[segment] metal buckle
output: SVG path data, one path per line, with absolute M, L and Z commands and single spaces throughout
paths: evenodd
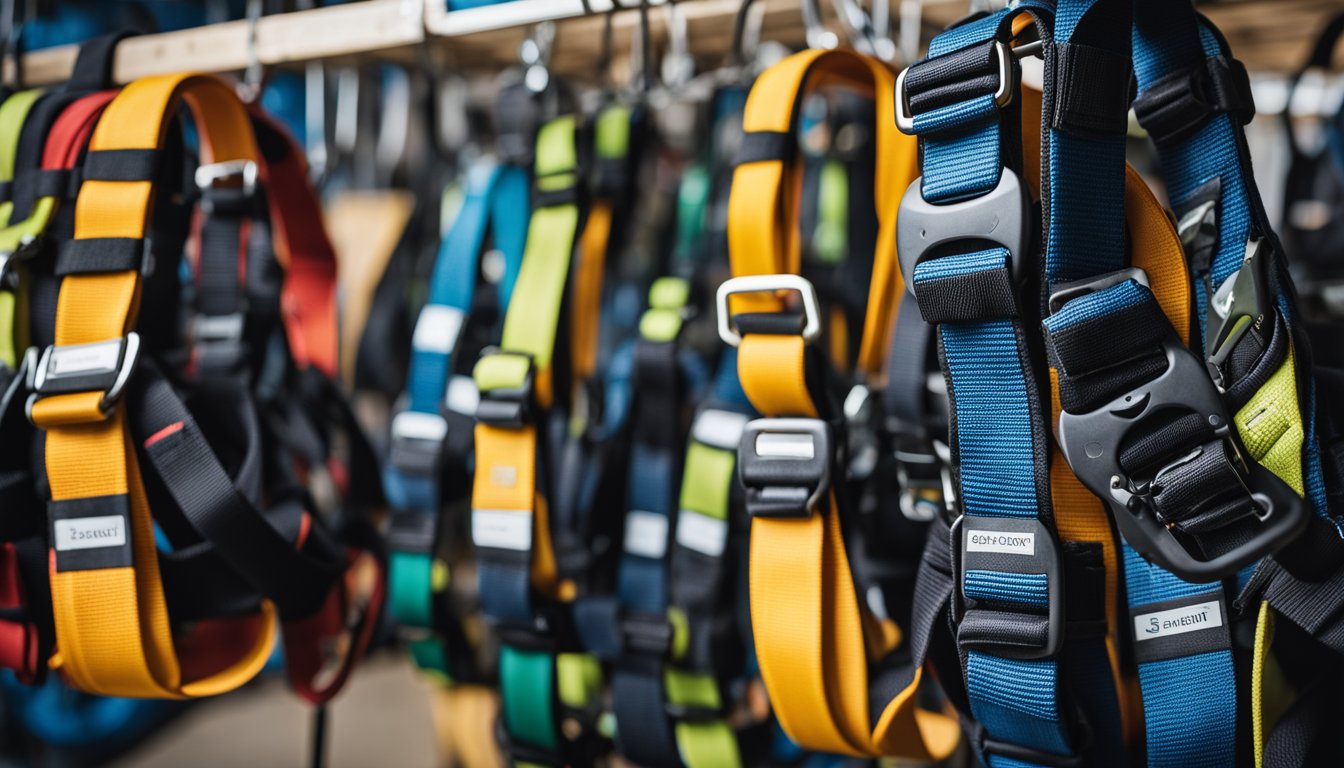
M 514 428 L 521 428 L 531 419 L 530 415 L 535 373 L 535 365 L 530 355 L 514 352 L 507 352 L 496 349 L 487 350 L 481 355 L 505 355 L 527 358 L 528 370 L 522 385 L 516 388 L 502 387 L 479 393 L 479 402 L 476 408 L 475 417 L 480 423 L 492 426 Z
M 391 421 L 390 434 L 389 464 L 403 473 L 413 475 L 433 475 L 439 469 L 443 456 L 448 429 L 447 419 L 438 414 L 406 410 L 395 415 Z
M 1272 300 L 1267 291 L 1264 269 L 1267 240 L 1253 239 L 1248 242 L 1243 263 L 1239 271 L 1228 277 L 1210 298 L 1207 313 L 1206 360 L 1208 371 L 1221 393 L 1227 390 L 1222 367 L 1237 344 L 1252 327 L 1259 325 L 1274 312 Z
M 32 405 L 40 398 L 54 395 L 101 391 L 100 410 L 105 416 L 119 399 L 137 364 L 140 350 L 140 336 L 131 331 L 123 338 L 85 344 L 58 346 L 54 345 L 46 347 L 33 371 L 31 393 L 26 410 L 31 421 Z
M 830 425 L 820 419 L 802 418 L 765 418 L 751 421 L 745 426 L 738 450 L 738 463 L 740 478 L 746 489 L 746 509 L 751 516 L 805 519 L 817 511 L 830 487 L 832 445 Z
M 1027 190 L 1016 173 L 1003 167 L 997 186 L 989 192 L 971 199 L 945 204 L 930 203 L 924 199 L 922 192 L 922 177 L 913 181 L 904 194 L 899 208 L 898 247 L 899 263 L 908 290 L 914 295 L 914 270 L 919 263 L 942 254 L 936 253 L 941 247 L 964 241 L 984 241 L 1009 249 L 1011 274 L 1016 278 L 1023 276 L 1022 261 L 1029 247 L 1031 234 L 1030 216 L 1031 204 Z
M 258 166 L 255 161 L 247 159 L 239 159 L 199 165 L 194 173 L 194 180 L 197 187 L 202 190 L 213 188 L 219 182 L 235 177 L 240 177 L 241 184 L 239 191 L 245 196 L 251 196 L 255 191 L 258 178 Z
M 719 337 L 729 346 L 738 347 L 743 339 L 734 326 L 729 310 L 729 297 L 735 294 L 791 291 L 800 294 L 804 316 L 804 324 L 801 334 L 804 340 L 810 343 L 820 336 L 821 330 L 820 303 L 814 286 L 810 281 L 797 274 L 775 274 L 739 276 L 725 281 L 718 288 L 716 299 Z
M 1159 377 L 1088 413 L 1062 412 L 1059 424 L 1059 443 L 1068 463 L 1083 484 L 1109 503 L 1118 527 L 1130 545 L 1144 557 L 1185 580 L 1198 583 L 1214 581 L 1230 575 L 1291 541 L 1309 520 L 1303 500 L 1279 478 L 1256 463 L 1243 461 L 1218 391 L 1198 358 L 1172 337 L 1163 346 L 1169 365 Z M 1220 438 L 1251 499 L 1259 508 L 1260 531 L 1229 551 L 1206 561 L 1198 558 L 1181 543 L 1148 501 L 1153 485 L 1127 476 L 1119 464 L 1119 452 L 1127 435 L 1156 413 L 1173 410 L 1200 413 Z
M 1001 108 L 1006 107 L 1012 101 L 1014 93 L 1013 72 L 1012 64 L 1017 50 L 1002 41 L 996 41 L 994 49 L 998 66 L 999 83 L 993 97 L 996 105 Z M 895 118 L 898 129 L 904 134 L 915 135 L 914 116 L 910 110 L 906 87 L 906 79 L 908 71 L 917 64 L 906 68 L 899 73 L 895 85 L 896 114 Z M 1021 56 L 1032 55 L 1040 49 L 1021 47 Z
M 1057 542 L 1050 529 L 1035 518 L 966 517 L 962 515 L 951 526 L 954 585 L 951 604 L 953 624 L 960 627 L 967 613 L 974 611 L 1015 612 L 1010 608 L 977 604 L 969 607 L 964 593 L 965 575 L 969 569 L 1021 574 L 1045 574 L 1047 583 L 1047 639 L 1042 646 L 1028 647 L 984 640 L 969 641 L 958 636 L 958 642 L 965 647 L 1007 658 L 1036 659 L 1057 655 L 1062 645 L 1065 619 L 1062 563 Z M 1023 606 L 1022 614 L 1029 614 L 1029 606 Z

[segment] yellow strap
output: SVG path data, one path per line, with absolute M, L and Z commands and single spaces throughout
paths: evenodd
M 34 403 L 32 419 L 46 434 L 46 464 L 53 501 L 112 496 L 128 496 L 134 566 L 58 572 L 52 557 L 51 586 L 60 663 L 68 680 L 79 689 L 104 695 L 168 698 L 210 695 L 235 688 L 256 675 L 266 661 L 274 638 L 276 618 L 273 606 L 264 602 L 259 621 L 252 617 L 232 621 L 243 633 L 220 632 L 221 647 L 192 643 L 193 659 L 178 660 L 159 572 L 152 517 L 121 403 L 105 414 L 100 410 L 101 392 L 49 396 Z M 164 132 L 185 99 L 201 132 L 203 163 L 258 158 L 247 113 L 225 82 L 210 76 L 179 74 L 145 78 L 127 87 L 109 104 L 91 138 L 90 151 L 161 148 Z M 121 339 L 135 324 L 141 285 L 138 271 L 76 275 L 63 278 L 58 299 L 55 336 L 57 346 Z M 151 181 L 89 181 L 83 183 L 75 207 L 75 239 L 145 237 L 154 201 Z
M 750 604 L 755 642 L 763 678 L 783 729 L 807 749 L 861 756 L 898 755 L 935 761 L 949 756 L 960 739 L 956 721 L 941 714 L 918 710 L 913 699 L 922 675 L 918 669 L 911 684 L 884 707 L 875 726 L 870 723 L 868 657 L 883 657 L 900 638 L 897 632 L 873 632 L 881 647 L 868 648 L 864 627 L 875 626 L 856 594 L 833 493 L 825 504 L 830 508 L 805 520 L 753 519 L 750 546 Z M 880 224 L 858 368 L 870 378 L 878 375 L 902 288 L 895 258 L 895 216 L 899 198 L 915 175 L 914 141 L 894 130 L 892 74 L 883 64 L 850 51 L 809 51 L 789 57 L 760 74 L 748 98 L 743 124 L 747 132 L 793 132 L 797 103 L 811 90 L 833 82 L 868 93 L 876 100 L 877 168 L 874 194 Z M 729 245 L 734 276 L 799 271 L 796 163 L 789 157 L 740 164 L 735 171 L 729 205 Z M 765 416 L 817 416 L 805 374 L 805 342 L 798 336 L 747 334 L 739 347 L 738 373 L 751 403 Z M 771 312 L 782 308 L 778 297 L 760 294 L 733 296 L 733 312 Z

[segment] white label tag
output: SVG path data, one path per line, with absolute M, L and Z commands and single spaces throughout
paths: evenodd
M 640 510 L 633 510 L 627 513 L 624 543 L 624 550 L 630 554 L 655 559 L 661 559 L 666 553 L 668 529 L 668 517 Z
M 526 511 L 477 509 L 472 512 L 472 542 L 477 546 L 518 551 L 528 551 L 532 544 L 532 515 Z
M 118 515 L 108 515 L 83 518 L 54 520 L 54 546 L 57 551 L 78 550 L 123 546 L 127 543 L 125 519 Z
M 112 371 L 116 370 L 121 350 L 121 343 L 118 339 L 108 342 L 74 346 L 53 349 L 50 364 L 50 372 L 54 375 L 66 375 Z
M 676 536 L 677 542 L 687 548 L 712 557 L 722 556 L 725 548 L 728 530 L 727 522 L 692 510 L 682 509 L 678 517 Z
M 1140 641 L 1153 639 L 1195 631 L 1223 626 L 1223 621 L 1220 603 L 1216 600 L 1170 609 L 1133 616 L 1135 638 Z
M 966 550 L 973 552 L 986 552 L 1030 556 L 1035 556 L 1035 534 L 1031 532 L 1011 532 L 984 530 L 966 530 Z
M 428 304 L 422 308 L 413 333 L 412 346 L 416 351 L 435 352 L 442 354 L 450 354 L 455 347 L 464 319 L 464 314 L 460 309 L 444 305 Z

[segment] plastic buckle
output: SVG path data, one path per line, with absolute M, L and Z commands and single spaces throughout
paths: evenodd
M 1031 233 L 1030 215 L 1031 205 L 1027 190 L 1016 173 L 1003 167 L 997 186 L 988 193 L 966 200 L 944 204 L 930 203 L 923 198 L 922 177 L 914 181 L 904 193 L 898 215 L 901 225 L 898 229 L 898 251 L 900 267 L 908 290 L 915 294 L 914 271 L 919 263 L 941 255 L 948 245 L 977 240 L 1009 250 L 1011 274 L 1016 278 L 1023 276 L 1022 261 L 1029 248 Z
M 944 492 L 949 479 L 950 470 L 940 459 L 932 442 L 898 436 L 894 453 L 897 483 L 899 490 L 899 508 L 904 517 L 914 522 L 930 522 L 940 513 L 946 514 L 950 511 Z M 932 500 L 931 495 L 937 495 L 937 501 Z
M 881 405 L 871 388 L 863 384 L 856 384 L 850 390 L 843 404 L 846 426 L 847 465 L 846 472 L 848 480 L 865 480 L 871 477 L 877 466 L 880 454 L 878 426 L 880 422 Z
M 393 416 L 390 427 L 389 463 L 400 472 L 410 475 L 433 476 L 440 468 L 444 453 L 444 447 L 448 432 L 448 424 L 443 415 L 405 410 Z
M 84 344 L 46 347 L 33 371 L 31 394 L 27 403 L 27 413 L 31 421 L 33 404 L 40 398 L 56 395 L 98 391 L 103 393 L 99 407 L 102 414 L 106 415 L 117 403 L 138 362 L 140 347 L 140 336 L 132 331 L 123 338 Z
M 740 478 L 746 489 L 746 509 L 752 517 L 790 518 L 805 519 L 817 511 L 830 487 L 832 448 L 831 427 L 820 419 L 802 418 L 766 418 L 751 421 L 746 425 L 738 449 L 738 463 Z
M 483 424 L 499 427 L 520 428 L 530 421 L 535 372 L 535 365 L 530 355 L 519 353 L 496 350 L 488 350 L 482 354 L 505 355 L 526 358 L 528 363 L 527 373 L 521 386 L 515 388 L 509 387 L 500 387 L 479 393 L 479 399 L 475 415 L 477 421 Z
M 1058 311 L 1071 300 L 1115 286 L 1131 280 L 1145 287 L 1151 288 L 1146 271 L 1140 268 L 1126 268 L 1102 275 L 1095 278 L 1064 282 L 1054 285 L 1048 301 L 1049 309 L 1052 314 Z
M 1068 463 L 1083 484 L 1110 503 L 1118 528 L 1132 547 L 1144 557 L 1185 580 L 1198 583 L 1214 581 L 1230 575 L 1291 541 L 1308 521 L 1307 510 L 1301 498 L 1279 478 L 1256 463 L 1243 461 L 1221 399 L 1200 360 L 1173 337 L 1164 344 L 1168 368 L 1157 378 L 1088 413 L 1062 412 L 1059 424 L 1059 443 Z M 1208 560 L 1199 559 L 1183 545 L 1152 505 L 1153 479 L 1130 478 L 1119 465 L 1119 452 L 1127 437 L 1156 413 L 1175 410 L 1201 414 L 1223 443 L 1228 458 L 1259 511 L 1256 516 L 1262 529 L 1229 551 Z M 1190 459 L 1184 456 L 1163 471 Z
M 1017 52 L 1007 44 L 997 40 L 994 45 L 997 66 L 998 82 L 993 98 L 996 105 L 1000 108 L 1006 107 L 1012 101 L 1014 93 L 1013 60 Z M 911 69 L 927 62 L 921 62 L 906 68 L 900 72 L 895 83 L 896 123 L 899 131 L 912 136 L 916 133 L 914 123 L 915 118 L 910 109 L 906 85 L 907 75 Z M 1039 49 L 1023 50 L 1020 55 L 1030 55 Z
M 1036 659 L 1054 656 L 1061 649 L 1065 624 L 1062 561 L 1054 534 L 1036 518 L 969 517 L 962 515 L 951 526 L 954 585 L 951 604 L 953 623 L 959 627 L 968 613 L 976 611 L 1015 613 L 1011 608 L 981 604 L 969 605 L 964 590 L 966 571 L 981 570 L 1019 574 L 1045 574 L 1047 582 L 1047 640 L 1039 646 L 1025 646 L 981 639 L 971 640 L 958 637 L 958 642 L 964 647 L 1014 659 Z M 1025 604 L 1019 613 L 1026 614 L 1031 611 Z
M 1210 298 L 1207 313 L 1206 362 L 1209 373 L 1220 392 L 1224 392 L 1228 383 L 1224 381 L 1223 366 L 1239 342 L 1249 330 L 1262 324 L 1274 311 L 1272 301 L 1266 289 L 1267 281 L 1264 270 L 1265 256 L 1268 246 L 1264 239 L 1253 239 L 1248 242 L 1243 263 L 1238 271 L 1226 279 Z
M 244 357 L 242 340 L 245 322 L 245 315 L 239 312 L 222 315 L 196 315 L 192 322 L 191 329 L 197 363 L 200 368 L 211 370 L 234 370 Z
M 429 554 L 433 553 L 436 535 L 436 516 L 415 511 L 394 510 L 390 516 L 385 540 L 389 548 L 396 551 Z
M 793 274 L 739 276 L 725 281 L 720 285 L 716 296 L 718 331 L 721 339 L 730 346 L 735 347 L 741 345 L 742 337 L 734 326 L 729 309 L 729 297 L 736 294 L 790 291 L 800 295 L 804 314 L 804 322 L 801 332 L 804 341 L 811 343 L 821 335 L 821 316 L 818 295 L 812 283 L 801 276 Z

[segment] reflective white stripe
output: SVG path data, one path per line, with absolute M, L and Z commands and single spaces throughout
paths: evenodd
M 479 391 L 474 381 L 470 376 L 454 375 L 448 379 L 445 395 L 445 407 L 449 410 L 465 415 L 474 417 L 480 402 L 480 396 Z
M 701 412 L 695 420 L 692 429 L 692 438 L 703 444 L 722 449 L 736 451 L 743 431 L 749 419 L 743 414 L 724 410 L 710 409 Z
M 532 516 L 529 512 L 514 510 L 473 509 L 472 514 L 472 539 L 476 546 L 527 552 L 532 546 Z
M 447 432 L 447 423 L 440 415 L 411 411 L 404 411 L 393 417 L 391 424 L 391 433 L 394 438 L 411 439 L 441 442 L 445 437 Z
M 127 540 L 125 518 L 119 515 L 110 515 L 71 519 L 54 520 L 54 536 L 53 547 L 58 551 L 91 549 L 126 545 Z
M 682 508 L 679 513 L 675 540 L 684 547 L 712 557 L 720 557 L 725 549 L 728 531 L 728 526 L 726 521 L 696 511 Z
M 631 510 L 626 516 L 624 551 L 630 554 L 655 559 L 661 559 L 666 554 L 668 531 L 668 520 L 666 516 L 640 510 Z
M 412 345 L 414 350 L 444 354 L 451 354 L 456 345 L 465 317 L 461 309 L 444 305 L 428 304 L 422 308 L 413 334 Z

